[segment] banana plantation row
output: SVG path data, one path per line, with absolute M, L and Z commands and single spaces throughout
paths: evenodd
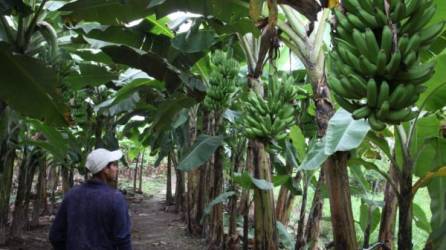
M 95 148 L 122 149 L 127 155 L 122 162 L 124 170 L 140 161 L 139 188 L 141 192 L 144 152 L 150 151 L 154 166 L 167 165 L 166 202 L 183 215 L 190 235 L 206 238 L 208 249 L 446 249 L 446 196 L 445 122 L 446 88 L 446 7 L 438 0 L 348 0 L 340 1 L 246 0 L 232 1 L 210 0 L 134 0 L 130 1 L 82 0 L 73 1 L 22 0 L 1 2 L 0 37 L 1 80 L 0 99 L 0 246 L 10 238 L 21 237 L 24 229 L 38 224 L 39 216 L 45 212 L 49 190 L 53 208 L 60 176 L 64 193 L 73 186 L 75 176 L 90 177 L 85 165 L 87 154 Z M 134 186 L 136 190 L 137 168 L 134 169 Z

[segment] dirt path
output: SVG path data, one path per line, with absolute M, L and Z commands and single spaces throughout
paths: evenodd
M 134 250 L 141 250 L 145 249 L 156 250 L 176 249 L 189 250 L 196 250 L 205 249 L 203 240 L 189 237 L 186 232 L 184 223 L 179 214 L 164 211 L 164 206 L 161 202 L 161 198 L 156 195 L 149 199 L 143 199 L 140 203 L 136 202 L 129 202 L 133 224 L 132 225 L 132 237 Z
M 173 213 L 164 211 L 161 193 L 147 197 L 139 196 L 128 198 L 130 211 L 132 222 L 132 241 L 134 250 L 147 250 L 145 249 L 156 250 L 179 249 L 186 250 L 198 250 L 205 249 L 203 240 L 189 237 L 186 232 L 184 223 L 181 219 L 180 215 Z M 0 246 L 0 250 L 48 250 L 52 249 L 47 239 L 50 225 L 50 221 L 48 217 L 42 217 L 41 222 L 42 226 L 26 232 L 22 241 L 14 241 L 6 246 Z

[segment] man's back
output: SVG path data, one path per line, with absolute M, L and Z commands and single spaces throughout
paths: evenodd
M 67 194 L 59 210 L 50 232 L 50 241 L 56 249 L 80 250 L 89 249 L 131 249 L 130 230 L 130 223 L 127 204 L 121 193 L 99 180 L 91 180 L 81 186 L 75 187 Z

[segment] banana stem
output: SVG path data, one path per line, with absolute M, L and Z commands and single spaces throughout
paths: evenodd
M 293 9 L 287 6 L 283 5 L 282 4 L 281 8 L 285 14 L 290 25 L 290 26 L 292 29 L 296 34 L 304 43 L 307 42 L 308 37 L 306 36 L 305 31 L 305 30 L 301 28 L 304 27 L 304 23 L 300 21 L 300 18 L 296 15 L 293 13 Z
M 248 60 L 248 64 L 249 70 L 250 72 L 254 71 L 256 61 L 253 55 L 254 49 L 249 46 L 246 35 L 245 36 L 241 36 L 238 32 L 237 35 L 239 39 L 241 47 L 245 54 Z
M 289 39 L 282 36 L 281 39 L 289 49 L 297 55 L 297 56 L 305 66 L 307 69 L 310 65 L 307 58 L 302 53 L 301 49 L 297 46 L 291 41 Z
M 420 107 L 420 110 L 419 110 L 417 115 L 414 120 L 411 124 L 409 130 L 407 142 L 407 145 L 411 145 L 411 142 L 414 136 L 415 131 L 416 129 L 416 125 L 418 121 L 418 119 L 422 110 Z
M 329 10 L 327 9 L 323 9 L 323 13 L 319 21 L 318 26 L 316 30 L 316 32 L 313 32 L 310 37 L 310 43 L 314 44 L 313 48 L 313 52 L 311 53 L 312 59 L 312 61 L 316 61 L 319 57 L 322 50 L 321 49 L 324 41 L 323 37 L 325 32 L 326 24 L 326 20 L 328 19 L 329 15 Z M 315 33 L 313 42 L 311 40 L 312 35 L 313 37 L 313 33 Z
M 22 51 L 22 40 L 24 36 L 23 32 L 24 28 L 23 25 L 24 27 L 23 17 L 21 16 L 19 16 L 18 21 L 17 33 L 16 38 L 16 46 L 20 52 L 21 49 Z
M 397 129 L 396 130 L 397 135 L 400 140 L 401 144 L 401 146 L 403 153 L 404 160 L 409 159 L 410 156 L 409 153 L 407 141 L 407 135 L 405 130 L 403 126 L 401 125 L 396 126 Z
M 45 4 L 46 4 L 47 0 L 42 0 L 29 25 L 25 33 L 24 38 L 24 42 L 23 46 L 24 52 L 30 41 L 32 35 L 34 31 L 38 20 Z
M 298 54 L 299 55 L 300 54 L 301 55 L 301 59 L 305 58 L 305 60 L 308 60 L 308 54 L 306 50 L 307 47 L 308 49 L 307 43 L 306 41 L 301 39 L 290 27 L 290 26 L 282 22 L 278 22 L 278 27 L 282 30 L 288 35 L 290 39 L 295 45 L 293 47 L 297 48 Z
M 14 39 L 12 32 L 8 24 L 8 21 L 7 21 L 5 16 L 1 16 L 0 21 L 6 32 L 8 39 L 9 42 L 12 43 L 13 43 Z

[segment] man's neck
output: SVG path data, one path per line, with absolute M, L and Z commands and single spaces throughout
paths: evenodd
M 103 175 L 97 175 L 99 176 L 95 176 L 91 179 L 93 180 L 102 182 L 110 186 L 112 186 L 112 182 L 111 184 Z

